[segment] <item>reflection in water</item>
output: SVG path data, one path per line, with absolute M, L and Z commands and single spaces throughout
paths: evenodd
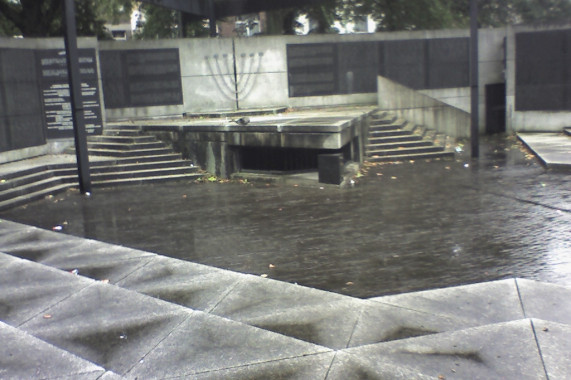
M 512 277 L 522 277 L 571 285 L 571 213 L 565 211 L 571 198 L 568 176 L 547 172 L 525 156 L 514 141 L 497 139 L 483 145 L 480 162 L 470 162 L 468 157 L 458 156 L 457 161 L 420 161 L 369 167 L 367 175 L 358 179 L 355 187 L 344 189 L 326 186 L 267 185 L 171 183 L 97 190 L 88 200 L 73 192 L 57 198 L 58 202 L 47 200 L 2 213 L 0 217 L 47 228 L 68 221 L 64 232 L 133 247 L 183 259 L 247 273 L 266 274 L 271 278 L 362 297 L 367 297 Z

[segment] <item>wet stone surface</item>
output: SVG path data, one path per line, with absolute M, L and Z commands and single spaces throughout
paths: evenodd
M 364 298 L 426 289 L 517 277 L 571 285 L 571 182 L 568 174 L 547 171 L 531 158 L 513 138 L 483 139 L 480 159 L 473 162 L 465 152 L 457 155 L 456 160 L 418 161 L 365 167 L 366 174 L 358 178 L 354 187 L 344 188 L 326 185 L 211 183 L 200 184 L 181 182 L 94 190 L 94 195 L 86 200 L 75 191 L 0 213 L 1 218 L 49 229 L 61 225 L 64 233 L 110 242 L 243 273 L 264 274 L 271 278 Z

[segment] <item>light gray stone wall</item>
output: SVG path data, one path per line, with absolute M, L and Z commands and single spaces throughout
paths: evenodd
M 401 117 L 413 123 L 418 124 L 456 138 L 465 138 L 470 136 L 470 113 L 414 90 L 383 77 L 378 76 L 378 104 L 380 109 L 392 112 Z

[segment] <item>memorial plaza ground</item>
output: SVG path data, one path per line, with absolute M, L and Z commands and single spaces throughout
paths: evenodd
M 571 189 L 568 172 L 546 169 L 514 136 L 483 138 L 479 160 L 471 160 L 460 144 L 455 159 L 365 165 L 346 187 L 323 185 L 311 180 L 314 174 L 227 181 L 181 182 L 99 189 L 88 199 L 74 190 L 0 213 L 0 336 L 11 344 L 0 347 L 0 378 L 62 378 L 335 379 L 563 379 L 571 375 Z

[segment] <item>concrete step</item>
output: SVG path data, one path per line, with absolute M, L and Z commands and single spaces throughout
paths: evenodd
M 90 155 L 98 156 L 125 157 L 134 157 L 153 156 L 167 154 L 172 152 L 172 150 L 168 148 L 153 148 L 149 149 L 134 149 L 126 151 L 122 151 L 106 149 L 90 149 L 89 152 Z
M 405 135 L 390 136 L 372 137 L 369 138 L 369 143 L 372 144 L 394 143 L 405 142 L 419 141 L 422 140 L 422 136 L 418 135 L 409 135 L 405 134 Z
M 412 132 L 397 128 L 399 129 L 394 129 L 382 131 L 370 131 L 369 135 L 371 139 L 372 138 L 394 137 L 395 136 L 410 136 Z
M 391 124 L 397 121 L 398 119 L 396 115 L 390 114 L 383 112 L 384 113 L 372 115 L 370 123 L 372 125 L 374 125 Z
M 87 141 L 97 143 L 95 142 L 112 143 L 123 143 L 128 144 L 143 143 L 156 142 L 157 140 L 152 136 L 146 136 L 142 135 L 138 136 L 125 136 L 101 135 L 99 136 L 91 136 L 87 138 Z
M 106 181 L 104 182 L 119 180 L 128 180 L 138 178 L 143 178 L 160 177 L 180 175 L 191 174 L 197 174 L 198 169 L 187 166 L 155 169 L 135 170 L 124 170 L 115 172 L 97 173 L 92 173 L 91 177 L 92 183 Z
M 369 125 L 369 131 L 381 130 L 385 130 L 395 128 L 400 128 L 404 127 L 404 126 L 409 123 L 405 120 L 399 119 L 391 122 L 387 122 L 379 123 L 371 122 Z
M 367 161 L 372 162 L 379 162 L 402 161 L 422 159 L 445 158 L 454 158 L 454 152 L 450 151 L 441 151 L 439 152 L 427 152 L 411 154 L 404 154 L 382 155 L 384 156 L 376 155 L 372 155 L 367 158 Z
M 144 170 L 163 169 L 178 168 L 182 167 L 187 168 L 193 168 L 190 161 L 182 160 L 171 160 L 167 161 L 154 161 L 138 163 L 126 163 L 119 165 L 110 165 L 93 168 L 91 169 L 91 173 L 95 174 L 117 172 L 125 171 Z
M 108 131 L 141 131 L 141 127 L 137 125 L 131 124 L 107 124 L 103 132 Z
M 399 147 L 391 149 L 370 150 L 367 152 L 369 156 L 382 156 L 405 155 L 409 155 L 425 153 L 437 152 L 441 152 L 445 149 L 443 147 L 431 145 L 432 146 L 408 147 Z
M 192 181 L 200 178 L 204 175 L 195 171 L 194 173 L 180 174 L 160 176 L 152 176 L 136 178 L 121 178 L 117 179 L 100 181 L 98 180 L 92 181 L 92 185 L 97 187 L 101 187 L 123 185 L 139 185 L 145 183 L 154 183 L 171 181 L 176 180 L 187 180 Z
M 63 192 L 72 187 L 74 187 L 74 184 L 70 182 L 71 183 L 55 183 L 48 187 L 44 187 L 28 193 L 24 193 L 10 198 L 5 200 L 0 200 L 0 211 L 19 206 L 26 204 L 30 202 L 42 199 L 47 196 L 57 194 Z
M 433 143 L 431 141 L 421 140 L 413 140 L 411 141 L 406 141 L 387 143 L 374 143 L 366 145 L 367 151 L 376 150 L 384 150 L 397 149 L 402 147 L 406 148 L 419 147 L 426 147 L 433 146 Z
M 6 191 L 14 188 L 27 185 L 32 183 L 50 178 L 55 175 L 46 169 L 40 169 L 31 173 L 23 173 L 19 176 L 15 176 L 9 179 L 4 178 L 0 183 L 0 192 Z
M 113 159 L 109 161 L 104 161 L 106 165 L 101 165 L 99 166 L 116 165 L 123 165 L 139 163 L 158 162 L 170 161 L 175 160 L 182 160 L 182 154 L 178 153 L 169 152 L 169 153 L 146 156 L 117 157 L 113 157 Z
M 74 181 L 74 177 L 62 177 L 52 176 L 37 181 L 12 188 L 5 190 L 0 192 L 0 201 L 5 201 L 24 195 L 37 192 L 49 188 L 57 186 L 61 184 L 70 183 Z
M 146 149 L 151 149 L 166 148 L 166 145 L 164 143 L 157 141 L 152 141 L 150 142 L 134 143 L 128 144 L 129 143 L 106 142 L 88 142 L 88 150 L 109 150 L 126 151 Z

